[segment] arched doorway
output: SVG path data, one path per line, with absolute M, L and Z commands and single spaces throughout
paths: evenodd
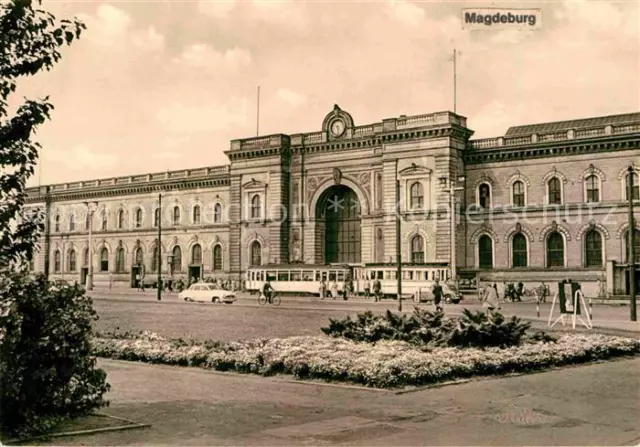
M 361 263 L 361 208 L 357 193 L 347 186 L 341 185 L 334 185 L 325 191 L 317 202 L 316 209 L 317 223 L 323 237 L 324 257 L 324 263 Z

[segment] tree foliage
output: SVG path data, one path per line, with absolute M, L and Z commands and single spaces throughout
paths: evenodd
M 91 355 L 91 324 L 97 318 L 90 299 L 77 287 L 57 287 L 41 276 L 31 279 L 24 266 L 32 259 L 38 237 L 43 228 L 42 213 L 25 216 L 26 182 L 33 175 L 40 145 L 33 140 L 37 128 L 49 119 L 53 106 L 47 97 L 39 100 L 24 99 L 12 112 L 9 101 L 20 79 L 51 69 L 61 58 L 60 49 L 79 37 L 85 25 L 77 21 L 57 21 L 53 15 L 38 8 L 41 2 L 29 0 L 13 0 L 0 4 L 0 406 L 0 430 L 5 434 L 22 436 L 46 432 L 62 420 L 83 414 L 106 403 L 102 398 L 108 389 L 105 372 L 96 368 L 96 360 Z
M 103 397 L 109 388 L 104 370 L 96 368 L 96 359 L 91 354 L 91 338 L 92 322 L 98 318 L 92 307 L 92 300 L 77 286 L 57 286 L 47 281 L 43 275 L 38 275 L 34 280 L 19 272 L 3 275 L 0 285 L 0 299 L 4 301 L 10 297 L 13 301 L 10 311 L 0 317 L 0 399 L 2 406 L 0 417 L 3 432 L 20 436 L 45 433 L 67 418 L 83 415 L 95 408 L 106 404 Z
M 61 57 L 60 48 L 71 43 L 78 38 L 85 27 L 81 22 L 65 20 L 57 21 L 53 15 L 38 8 L 41 2 L 29 0 L 12 0 L 0 5 L 0 268 L 19 265 L 31 260 L 38 235 L 42 229 L 42 213 L 35 216 L 21 216 L 26 197 L 25 190 L 27 180 L 33 175 L 40 145 L 31 139 L 38 127 L 49 119 L 53 107 L 48 97 L 37 100 L 25 99 L 12 116 L 9 116 L 9 97 L 16 91 L 18 79 L 34 75 L 43 70 L 51 70 Z

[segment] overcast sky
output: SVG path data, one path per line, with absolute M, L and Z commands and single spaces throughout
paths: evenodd
M 260 134 L 316 132 L 335 102 L 352 115 L 357 126 L 392 117 L 453 110 L 452 49 L 458 48 L 458 113 L 468 117 L 476 138 L 502 135 L 513 125 L 640 111 L 640 15 L 638 4 L 571 1 L 509 4 L 384 1 L 355 2 L 169 1 L 44 1 L 44 7 L 60 18 L 80 17 L 88 27 L 79 41 L 64 49 L 64 58 L 55 70 L 22 82 L 18 95 L 34 97 L 50 96 L 56 110 L 37 135 L 43 147 L 40 173 L 36 172 L 31 185 L 124 175 L 224 164 L 230 140 L 256 135 L 256 87 L 261 85 Z M 535 31 L 495 30 L 468 31 L 462 29 L 461 8 L 485 6 L 542 7 L 542 27 Z

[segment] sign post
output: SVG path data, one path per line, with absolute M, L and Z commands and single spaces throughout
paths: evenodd
M 558 292 L 554 295 L 548 321 L 548 327 L 551 328 L 559 321 L 565 326 L 565 316 L 571 316 L 572 329 L 575 329 L 578 318 L 586 328 L 592 329 L 592 320 L 590 315 L 590 311 L 587 307 L 585 299 L 579 283 L 571 282 L 571 279 L 558 283 Z M 552 324 L 552 320 L 556 302 L 558 303 L 560 310 L 560 315 Z M 582 309 L 585 309 L 586 322 L 582 317 Z

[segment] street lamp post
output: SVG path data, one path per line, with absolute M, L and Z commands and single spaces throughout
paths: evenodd
M 400 182 L 398 179 L 396 182 L 396 250 L 397 272 L 397 283 L 398 305 L 398 311 L 402 312 L 402 269 L 401 246 L 401 228 L 400 205 Z
M 162 192 L 160 192 L 158 196 L 159 200 L 158 207 L 158 246 L 157 255 L 157 300 L 161 302 L 162 292 L 162 278 L 161 274 L 162 266 L 162 244 L 161 240 L 162 234 Z
M 455 282 L 458 275 L 456 268 L 456 195 L 456 191 L 464 191 L 464 186 L 456 186 L 456 180 L 450 180 L 448 194 L 449 192 L 449 209 L 451 213 L 450 219 L 451 231 L 451 247 L 449 248 L 450 252 L 450 261 L 451 281 Z M 465 176 L 459 176 L 457 183 L 464 184 Z M 446 184 L 446 178 L 444 178 L 442 182 Z
M 92 229 L 94 208 L 90 205 L 97 207 L 99 203 L 95 202 L 83 202 L 87 207 L 87 212 L 89 213 L 88 244 L 88 251 L 87 262 L 88 266 L 87 279 L 87 290 L 89 291 L 93 290 L 93 261 L 92 238 Z
M 633 206 L 634 196 L 633 198 L 634 178 L 635 170 L 633 166 L 628 166 L 628 192 L 629 212 L 628 216 L 629 224 L 629 235 L 628 240 L 629 244 L 628 253 L 629 284 L 630 288 L 630 317 L 631 321 L 637 321 L 636 304 L 636 277 L 635 272 L 636 268 L 635 237 L 635 224 Z

